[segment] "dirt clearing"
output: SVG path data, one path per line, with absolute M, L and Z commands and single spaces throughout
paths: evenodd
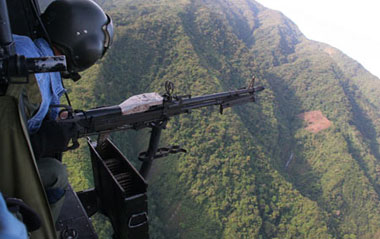
M 332 123 L 323 115 L 321 111 L 309 111 L 311 112 L 306 112 L 298 115 L 298 117 L 307 122 L 308 125 L 307 126 L 305 129 L 313 133 L 317 133 L 321 131 L 330 127 Z

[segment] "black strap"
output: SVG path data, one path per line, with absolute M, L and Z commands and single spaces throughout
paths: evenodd
M 66 91 L 65 91 L 64 95 L 65 93 L 65 97 L 69 106 L 72 107 L 71 102 L 68 95 Z M 61 75 L 61 83 L 64 89 L 66 89 L 64 85 L 63 78 Z
M 42 224 L 39 216 L 36 212 L 36 211 L 26 204 L 23 200 L 16 198 L 9 197 L 5 195 L 4 196 L 8 208 L 12 213 L 16 213 L 18 212 L 21 214 L 23 218 L 23 222 L 26 226 L 28 231 L 31 232 L 36 230 L 40 228 Z

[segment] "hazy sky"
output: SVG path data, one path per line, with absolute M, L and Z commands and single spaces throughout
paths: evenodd
M 374 0 L 293 0 L 256 0 L 266 7 L 282 12 L 296 24 L 307 38 L 326 43 L 341 50 L 346 54 L 360 63 L 370 72 L 380 78 L 380 1 Z

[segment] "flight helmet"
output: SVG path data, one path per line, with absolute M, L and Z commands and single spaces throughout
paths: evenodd
M 66 56 L 69 73 L 76 73 L 84 70 L 90 67 L 99 59 L 103 56 L 112 43 L 113 35 L 113 26 L 111 18 L 94 2 L 90 0 L 56 0 L 49 5 L 41 16 L 43 22 L 51 42 L 56 48 Z

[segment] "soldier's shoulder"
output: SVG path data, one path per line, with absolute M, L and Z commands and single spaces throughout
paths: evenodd
M 32 39 L 27 36 L 17 35 L 13 34 L 14 44 L 15 42 L 16 53 L 19 54 L 23 55 L 27 57 L 38 57 L 39 55 L 38 50 L 35 44 Z

